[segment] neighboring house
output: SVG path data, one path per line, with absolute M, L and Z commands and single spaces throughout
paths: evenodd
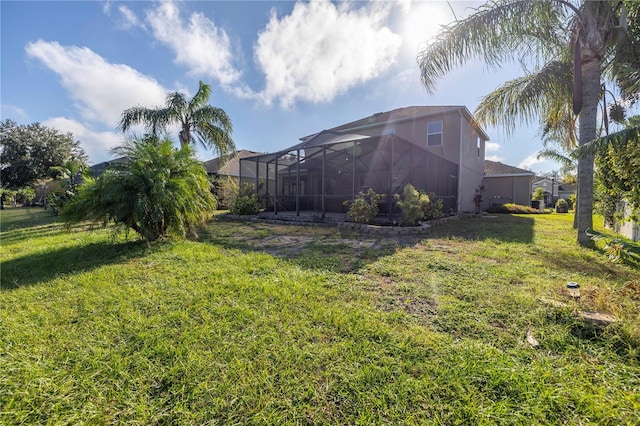
M 263 153 L 246 150 L 237 150 L 235 155 L 227 159 L 218 157 L 204 162 L 204 166 L 209 176 L 214 177 L 221 177 L 228 176 L 237 180 L 239 177 L 239 164 L 241 159 L 249 157 L 254 157 Z
M 576 194 L 576 186 L 571 184 L 566 184 L 553 178 L 541 177 L 535 180 L 532 186 L 532 193 L 536 188 L 540 187 L 544 189 L 544 205 L 553 207 L 558 199 L 569 199 L 571 195 Z
M 535 178 L 535 173 L 526 170 L 489 160 L 485 160 L 485 169 L 483 183 L 485 186 L 486 190 L 483 194 L 483 200 L 482 211 L 494 205 L 499 205 L 511 203 L 528 206 L 530 205 L 532 193 L 532 184 Z
M 93 177 L 97 177 L 101 175 L 111 164 L 120 163 L 124 163 L 128 161 L 128 157 L 119 157 L 111 160 L 95 164 L 89 167 L 90 170 Z
M 560 182 L 558 182 L 557 197 L 557 199 L 566 199 L 568 200 L 571 196 L 576 194 L 577 190 L 577 186 L 574 184 L 568 184 Z
M 475 189 L 483 180 L 485 143 L 489 139 L 465 106 L 413 106 L 377 114 L 302 138 L 300 143 L 279 152 L 240 159 L 240 180 L 254 184 L 265 208 L 270 211 L 302 211 L 345 212 L 344 201 L 353 200 L 357 194 L 370 188 L 379 193 L 387 195 L 385 202 L 392 212 L 394 195 L 401 193 L 405 185 L 410 183 L 418 189 L 433 193 L 443 201 L 445 213 L 475 211 L 473 197 Z

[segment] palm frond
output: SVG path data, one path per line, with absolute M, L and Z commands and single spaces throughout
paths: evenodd
M 169 111 L 170 117 L 174 119 L 175 121 L 182 122 L 189 112 L 189 103 L 186 98 L 184 94 L 179 92 L 172 92 L 167 95 L 166 102 L 166 109 Z
M 198 141 L 205 147 L 212 150 L 217 153 L 222 157 L 222 161 L 226 160 L 227 157 L 235 154 L 236 150 L 235 144 L 228 131 L 211 123 L 204 122 L 198 124 L 195 131 Z
M 543 158 L 551 160 L 556 162 L 560 164 L 564 168 L 575 168 L 576 166 L 575 160 L 570 155 L 568 156 L 561 152 L 553 149 L 546 149 L 538 152 L 537 157 L 539 159 Z
M 199 88 L 197 92 L 189 103 L 189 110 L 193 112 L 208 105 L 211 94 L 211 87 L 201 81 L 199 83 Z
M 121 120 L 117 128 L 122 131 L 125 132 L 135 125 L 140 124 L 144 125 L 148 131 L 155 135 L 165 130 L 170 120 L 169 111 L 165 108 L 149 108 L 138 106 L 127 109 L 121 114 Z
M 427 47 L 419 53 L 417 59 L 421 72 L 422 83 L 428 92 L 433 93 L 435 89 L 435 81 L 456 67 L 475 59 L 481 60 L 489 66 L 495 68 L 503 62 L 514 60 L 514 54 L 519 54 L 521 58 L 547 58 L 558 50 L 558 40 L 565 40 L 560 34 L 566 21 L 565 5 L 558 3 L 524 0 L 503 0 L 490 3 L 478 9 L 469 17 L 445 27 Z
M 584 158 L 596 155 L 597 153 L 605 150 L 610 146 L 617 148 L 622 148 L 632 142 L 640 142 L 640 126 L 635 126 L 611 134 L 607 136 L 600 137 L 579 147 L 576 152 L 578 158 Z
M 231 137 L 233 129 L 232 122 L 224 110 L 208 105 L 207 105 L 193 112 L 192 118 L 198 140 L 203 146 L 216 152 L 222 157 L 235 153 L 235 145 Z
M 481 101 L 474 114 L 479 122 L 493 126 L 503 126 L 508 134 L 514 131 L 518 123 L 530 123 L 536 121 L 541 114 L 550 114 L 557 109 L 559 104 L 552 104 L 550 100 L 559 98 L 570 99 L 571 89 L 571 67 L 567 62 L 554 60 L 547 63 L 540 69 L 509 81 L 484 97 Z

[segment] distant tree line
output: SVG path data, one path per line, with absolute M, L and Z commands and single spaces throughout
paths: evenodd
M 0 123 L 0 183 L 2 188 L 15 189 L 31 185 L 37 180 L 57 177 L 61 172 L 60 167 L 72 160 L 86 166 L 87 157 L 79 142 L 73 138 L 71 133 L 63 134 L 57 130 L 46 127 L 38 123 L 20 125 L 13 121 L 8 119 Z

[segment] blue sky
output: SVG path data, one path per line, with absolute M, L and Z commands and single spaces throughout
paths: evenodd
M 303 136 L 380 112 L 411 105 L 464 105 L 473 112 L 480 98 L 506 81 L 523 73 L 517 62 L 492 71 L 480 63 L 471 63 L 440 80 L 436 93 L 430 96 L 421 85 L 415 57 L 421 43 L 428 41 L 443 25 L 467 15 L 481 2 L 407 1 L 379 2 L 342 2 L 204 1 L 192 2 L 1 1 L 1 117 L 25 124 L 36 122 L 74 134 L 94 164 L 111 158 L 110 149 L 123 142 L 123 134 L 115 130 L 122 110 L 135 105 L 162 106 L 167 92 L 178 90 L 193 96 L 201 79 L 214 88 L 210 103 L 225 110 L 234 122 L 233 138 L 238 149 L 271 152 L 293 145 Z M 539 172 L 558 168 L 553 162 L 536 160 L 536 154 L 542 147 L 536 126 L 522 127 L 509 136 L 499 128 L 485 128 L 492 141 L 487 145 L 487 158 Z M 202 148 L 198 153 L 204 161 L 214 156 Z

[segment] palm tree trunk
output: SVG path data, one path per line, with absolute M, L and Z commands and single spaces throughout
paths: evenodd
M 189 145 L 190 139 L 190 135 L 188 131 L 185 131 L 184 129 L 179 132 L 179 136 L 181 147 L 182 148 Z
M 582 109 L 580 113 L 579 132 L 580 136 L 579 145 L 581 146 L 596 138 L 597 115 L 600 93 L 601 61 L 593 56 L 586 61 L 583 54 L 583 62 L 581 67 L 582 77 Z M 593 186 L 594 156 L 578 159 L 577 216 L 578 242 L 584 246 L 592 246 L 592 241 L 586 234 L 586 230 L 593 227 Z

